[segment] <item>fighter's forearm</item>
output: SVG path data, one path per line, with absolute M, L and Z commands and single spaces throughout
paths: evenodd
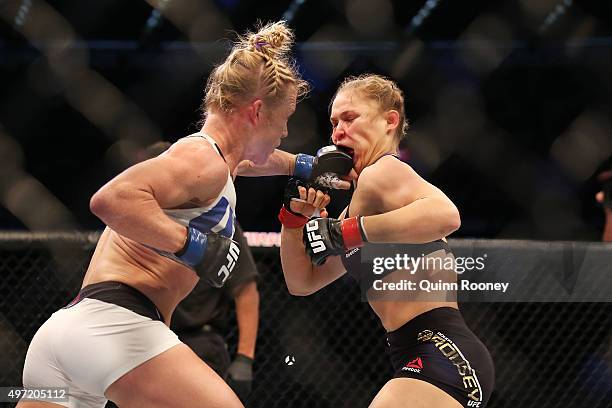
M 375 243 L 424 243 L 443 238 L 455 231 L 460 225 L 460 218 L 458 210 L 448 199 L 440 197 L 433 197 L 419 200 L 404 207 L 385 213 L 364 217 L 363 224 L 368 240 Z
M 263 176 L 288 175 L 292 175 L 294 171 L 295 159 L 296 155 L 277 149 L 276 148 L 272 155 L 268 159 L 265 164 L 260 165 L 256 165 L 252 162 L 248 161 L 244 161 L 238 165 L 237 176 L 244 176 L 248 177 Z
M 313 266 L 309 258 L 305 253 L 302 241 L 302 228 L 287 228 L 283 226 L 281 233 L 281 246 L 280 250 L 281 256 L 281 264 L 287 287 L 290 293 L 294 295 L 301 296 L 312 293 L 311 287 L 312 285 L 312 272 Z
M 234 298 L 236 310 L 236 316 L 238 327 L 238 340 L 237 353 L 244 355 L 250 358 L 254 359 L 257 335 L 259 316 L 259 294 L 257 288 L 256 282 L 253 281 L 246 284 L 241 288 Z
M 136 189 L 108 188 L 102 187 L 92 198 L 90 202 L 91 211 L 97 216 L 109 227 L 116 232 L 128 238 L 157 249 L 173 253 L 181 249 L 185 242 L 187 233 L 186 228 L 167 217 L 149 192 Z

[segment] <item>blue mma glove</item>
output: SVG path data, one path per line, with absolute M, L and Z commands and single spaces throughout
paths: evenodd
M 333 145 L 321 147 L 317 152 L 317 157 L 301 153 L 297 155 L 294 168 L 294 176 L 306 181 L 313 187 L 317 189 L 328 188 L 334 188 L 334 182 L 338 180 L 342 176 L 347 176 L 350 172 L 353 166 L 353 161 L 351 156 L 344 150 L 340 147 Z
M 188 233 L 186 241 L 182 249 L 173 254 L 161 251 L 157 251 L 162 255 L 181 263 L 193 269 L 200 278 L 205 280 L 211 287 L 222 287 L 234 268 L 238 259 L 240 252 L 239 244 L 233 240 L 216 233 L 204 233 L 193 227 L 189 226 L 187 229 Z

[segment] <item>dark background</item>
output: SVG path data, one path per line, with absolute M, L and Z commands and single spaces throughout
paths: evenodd
M 612 6 L 605 0 L 408 1 L 404 0 L 299 1 L 211 0 L 126 1 L 114 0 L 44 2 L 36 0 L 0 1 L 0 229 L 56 230 L 101 228 L 103 224 L 88 211 L 88 199 L 101 185 L 138 158 L 143 147 L 156 140 L 175 140 L 197 130 L 205 78 L 232 44 L 224 40 L 262 20 L 288 19 L 297 36 L 296 56 L 303 73 L 314 87 L 310 97 L 299 104 L 283 147 L 292 152 L 314 152 L 329 139 L 328 104 L 337 84 L 348 74 L 374 72 L 390 76 L 404 88 L 411 129 L 400 153 L 417 171 L 448 194 L 461 210 L 462 228 L 453 236 L 558 240 L 600 240 L 604 214 L 593 198 L 600 188 L 594 176 L 609 165 L 612 152 Z M 249 406 L 364 407 L 390 375 L 381 328 L 365 303 L 357 302 L 358 288 L 346 277 L 309 299 L 289 296 L 279 273 L 278 249 L 254 249 L 261 276 L 262 309 L 254 390 Z M 476 303 L 461 305 L 466 320 L 488 347 L 496 363 L 497 383 L 491 407 L 605 407 L 610 402 L 610 303 Z M 37 242 L 29 236 L 5 241 L 0 251 L 0 360 L 2 385 L 19 384 L 28 341 L 44 319 L 75 294 L 96 240 Z M 285 178 L 237 179 L 238 216 L 245 230 L 278 231 L 276 218 Z M 564 262 L 579 265 L 584 256 L 567 253 Z M 284 357 L 294 354 L 297 365 L 285 366 Z
M 454 236 L 564 240 L 599 240 L 604 216 L 593 197 L 600 187 L 594 176 L 608 165 L 612 149 L 612 6 L 607 1 L 408 1 L 368 0 L 334 1 L 174 0 L 158 2 L 106 0 L 87 2 L 75 0 L 61 2 L 5 1 L 0 6 L 0 228 L 39 230 L 102 228 L 102 223 L 88 211 L 88 198 L 105 182 L 136 159 L 143 146 L 160 139 L 172 141 L 197 130 L 205 79 L 213 66 L 223 59 L 234 33 L 253 27 L 256 21 L 288 19 L 297 36 L 296 57 L 304 75 L 314 87 L 290 121 L 290 135 L 281 146 L 289 151 L 313 153 L 329 139 L 328 104 L 339 81 L 347 75 L 371 71 L 392 77 L 406 93 L 406 110 L 411 126 L 401 154 L 419 173 L 446 192 L 462 212 L 462 227 Z M 281 228 L 276 219 L 285 178 L 237 179 L 238 217 L 245 230 L 277 231 Z M 345 193 L 337 198 L 337 211 L 348 197 Z

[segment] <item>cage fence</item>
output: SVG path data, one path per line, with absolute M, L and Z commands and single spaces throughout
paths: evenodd
M 360 301 L 360 287 L 347 277 L 309 297 L 294 297 L 287 292 L 281 270 L 278 246 L 252 248 L 259 271 L 260 319 L 253 391 L 246 405 L 252 407 L 366 407 L 392 373 L 385 349 L 384 330 L 366 302 Z M 479 302 L 460 302 L 460 308 L 468 325 L 490 350 L 496 369 L 496 386 L 489 407 L 609 407 L 612 400 L 611 302 Z M 97 233 L 47 234 L 3 233 L 0 242 L 0 382 L 1 386 L 21 386 L 21 374 L 28 343 L 42 323 L 55 311 L 71 300 L 78 291 L 97 238 Z M 450 244 L 461 250 L 466 248 L 466 242 L 457 239 Z M 229 336 L 230 344 L 237 336 L 232 332 Z

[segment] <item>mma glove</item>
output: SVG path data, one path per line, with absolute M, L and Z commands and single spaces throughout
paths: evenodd
M 290 206 L 292 198 L 300 198 L 298 187 L 301 186 L 308 188 L 307 184 L 299 179 L 294 177 L 289 179 L 284 191 L 283 204 L 279 213 L 278 218 L 282 225 L 288 228 L 301 228 L 308 222 L 308 218 L 301 214 L 292 211 Z
M 338 146 L 332 145 L 321 147 L 317 152 L 317 157 L 301 153 L 297 154 L 296 157 L 293 176 L 301 179 L 307 182 L 313 187 L 318 189 L 325 188 L 334 188 L 334 182 L 342 176 L 347 176 L 351 171 L 353 164 L 352 157 Z
M 335 188 L 334 184 L 342 176 L 347 176 L 351 171 L 353 164 L 351 156 L 344 151 L 339 147 L 334 145 L 331 145 L 320 148 L 317 153 L 317 157 L 301 153 L 296 155 L 293 177 L 289 181 L 285 190 L 283 205 L 278 216 L 279 221 L 286 227 L 291 228 L 301 228 L 308 222 L 308 218 L 301 214 L 296 213 L 291 210 L 290 204 L 292 198 L 300 198 L 298 186 L 302 186 L 307 189 L 311 187 L 325 192 L 329 188 Z
M 226 382 L 244 404 L 251 392 L 253 379 L 253 368 L 252 368 L 254 360 L 242 354 L 237 354 L 235 358 L 228 368 Z
M 240 246 L 236 241 L 216 233 L 205 233 L 200 231 L 196 228 L 189 226 L 187 228 L 187 238 L 183 248 L 174 254 L 158 251 L 163 255 L 187 266 L 193 269 L 199 277 L 213 287 L 222 287 L 225 282 L 234 268 L 238 259 L 240 252 Z
M 340 255 L 351 249 L 361 247 L 368 240 L 363 226 L 363 216 L 356 216 L 347 219 L 341 220 L 329 218 L 319 218 L 313 219 L 306 223 L 303 228 L 303 240 L 306 252 L 310 257 L 313 264 L 318 265 L 324 264 L 327 257 L 334 255 Z

